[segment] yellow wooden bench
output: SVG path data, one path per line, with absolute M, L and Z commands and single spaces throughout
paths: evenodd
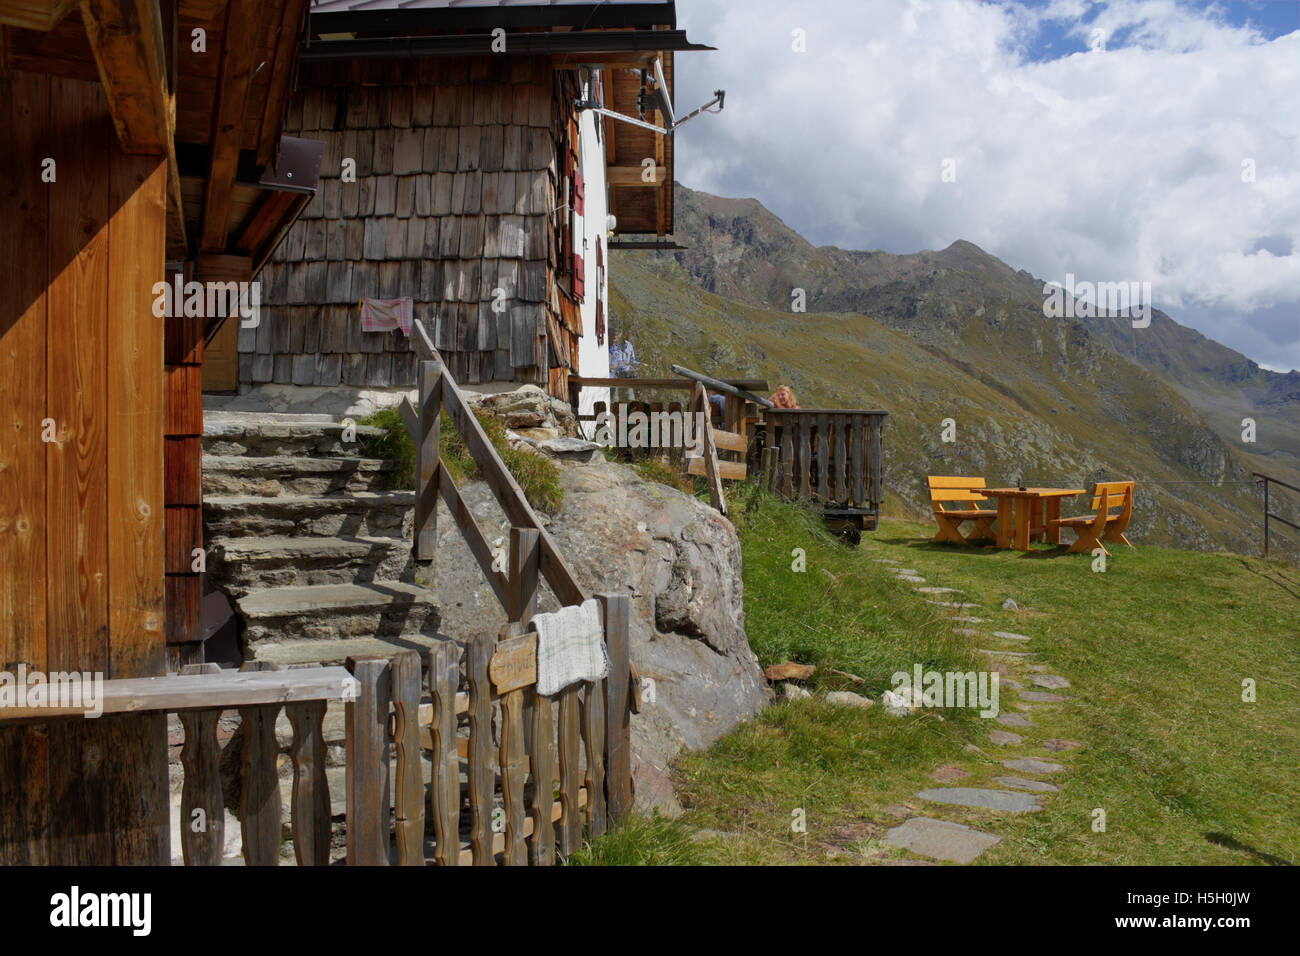
M 1131 543 L 1124 534 L 1132 515 L 1134 481 L 1116 482 L 1098 482 L 1093 485 L 1091 504 L 1094 514 L 1057 519 L 1047 522 L 1049 529 L 1058 533 L 1061 528 L 1070 528 L 1076 532 L 1077 538 L 1068 548 L 1069 553 L 1085 551 L 1090 552 L 1099 547 L 1105 554 L 1109 555 L 1102 541 L 1121 542 L 1133 548 Z M 1115 508 L 1120 509 L 1118 514 L 1109 513 Z
M 978 508 L 976 503 L 989 500 L 980 492 L 987 486 L 983 477 L 928 476 L 927 480 L 935 519 L 939 529 L 932 542 L 948 542 L 965 545 L 977 538 L 991 539 L 995 537 L 993 523 L 998 511 Z M 969 536 L 963 536 L 960 531 L 961 524 L 968 520 L 974 522 L 974 527 Z M 959 508 L 954 505 L 964 503 L 972 507 Z

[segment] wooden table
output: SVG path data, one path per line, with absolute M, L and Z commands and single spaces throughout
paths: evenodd
M 1040 540 L 1060 545 L 1060 529 L 1048 527 L 1050 522 L 1060 517 L 1061 499 L 1086 493 L 1083 489 L 1037 488 L 982 489 L 985 496 L 997 499 L 996 543 L 999 548 L 1013 547 L 1027 552 L 1031 540 Z

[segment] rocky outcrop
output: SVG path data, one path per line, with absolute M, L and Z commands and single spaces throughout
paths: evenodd
M 549 520 L 548 529 L 582 585 L 592 592 L 620 591 L 632 597 L 631 655 L 643 681 L 643 710 L 631 719 L 637 806 L 672 813 L 679 809 L 668 778 L 667 764 L 681 748 L 705 748 L 758 710 L 769 698 L 766 682 L 745 635 L 740 545 L 732 524 L 707 505 L 666 486 L 645 482 L 629 469 L 606 461 L 594 446 L 542 441 L 536 445 L 559 461 L 564 500 L 561 512 Z M 506 620 L 447 512 L 440 507 L 436 592 L 444 633 L 459 640 L 495 634 Z M 486 484 L 473 482 L 462 493 L 481 526 L 504 538 L 508 527 Z M 547 611 L 558 606 L 547 590 L 539 606 Z

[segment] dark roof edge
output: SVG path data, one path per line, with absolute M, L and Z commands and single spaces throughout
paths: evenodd
M 505 55 L 576 55 L 623 52 L 686 51 L 711 51 L 717 48 L 691 42 L 681 30 L 628 30 L 612 31 L 589 30 L 555 33 L 547 32 L 514 34 L 509 38 Z M 437 36 L 394 37 L 317 41 L 304 45 L 299 54 L 300 62 L 381 57 L 466 56 L 492 53 L 492 34 L 453 34 Z
M 675 2 L 610 3 L 548 5 L 519 5 L 446 8 L 359 10 L 314 14 L 310 15 L 310 29 L 315 33 L 356 32 L 383 32 L 399 35 L 421 30 L 462 30 L 504 28 L 536 28 L 558 26 L 571 26 L 577 29 L 612 27 L 650 27 L 667 24 L 671 28 L 676 29 Z

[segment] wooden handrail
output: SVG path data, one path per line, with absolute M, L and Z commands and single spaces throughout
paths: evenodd
M 769 409 L 774 407 L 771 401 L 754 394 L 744 389 L 736 387 L 723 380 L 717 379 L 674 364 L 671 370 L 711 389 L 725 393 L 756 404 L 763 408 Z
M 357 693 L 357 683 L 343 667 L 321 667 L 278 671 L 249 671 L 219 670 L 193 674 L 106 680 L 102 682 L 100 703 L 103 714 L 136 714 L 219 710 L 261 705 L 278 705 L 306 701 L 348 700 Z M 84 716 L 85 707 L 12 706 L 0 708 L 0 723 L 35 721 L 68 716 Z
M 431 429 L 436 429 L 437 416 L 432 413 L 435 407 L 445 408 L 472 458 L 512 525 L 537 530 L 539 537 L 539 563 L 542 574 L 563 605 L 580 604 L 590 596 L 581 586 L 530 505 L 523 491 L 500 458 L 440 357 L 421 321 L 417 319 L 413 324 L 412 340 L 422 359 L 422 393 L 427 391 L 417 424 L 416 411 L 404 397 L 401 412 L 404 423 L 418 448 L 426 447 Z M 429 468 L 421 454 L 421 474 L 417 476 L 417 502 L 426 502 L 432 494 L 441 494 L 453 513 L 470 517 L 469 523 L 458 519 L 458 524 L 504 607 L 508 608 L 508 599 L 502 599 L 500 573 L 491 571 L 490 550 L 479 545 L 484 537 L 461 502 L 458 490 L 438 458 L 438 468 Z M 428 529 L 434 520 L 431 511 L 417 509 L 416 538 L 431 538 Z M 417 557 L 424 561 L 432 557 L 431 545 L 423 550 L 417 541 Z M 424 472 L 438 471 L 437 476 Z
M 569 383 L 571 387 L 603 387 L 651 390 L 692 390 L 697 380 L 689 378 L 604 378 L 569 375 Z M 768 386 L 767 380 L 758 379 L 720 379 L 725 383 L 738 389 L 749 390 L 765 390 Z

